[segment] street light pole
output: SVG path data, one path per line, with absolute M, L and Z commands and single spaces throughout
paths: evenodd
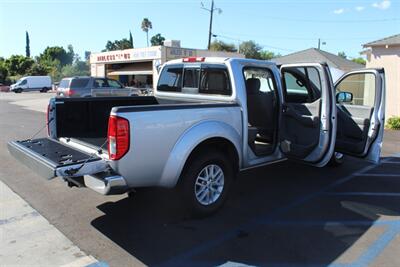
M 209 12 L 210 12 L 210 19 L 209 28 L 208 45 L 208 50 L 210 49 L 211 43 L 212 32 L 213 14 L 216 9 L 220 15 L 221 11 L 222 13 L 222 9 L 218 8 L 214 8 L 214 0 L 212 0 L 211 5 L 211 9 L 205 8 L 203 3 L 201 3 L 201 8 Z

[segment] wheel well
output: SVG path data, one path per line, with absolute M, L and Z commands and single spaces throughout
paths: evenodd
M 238 153 L 233 143 L 228 140 L 224 138 L 218 137 L 214 137 L 216 138 L 211 138 L 203 141 L 195 147 L 189 156 L 185 163 L 184 170 L 193 157 L 197 155 L 199 152 L 212 148 L 212 149 L 216 149 L 224 153 L 224 154 L 227 153 L 229 160 L 233 163 L 232 165 L 236 173 L 239 169 L 239 158 Z

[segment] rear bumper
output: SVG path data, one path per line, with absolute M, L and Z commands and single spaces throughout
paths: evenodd
M 92 175 L 84 175 L 84 182 L 85 186 L 101 194 L 106 195 L 113 195 L 126 193 L 129 189 L 125 179 L 120 175 L 116 174 L 102 173 Z

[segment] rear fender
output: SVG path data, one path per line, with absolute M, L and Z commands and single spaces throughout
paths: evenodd
M 225 123 L 214 121 L 205 121 L 195 125 L 183 133 L 173 148 L 163 170 L 159 185 L 165 187 L 174 187 L 177 183 L 186 162 L 192 151 L 202 142 L 212 138 L 223 138 L 231 142 L 234 146 L 238 156 L 239 162 L 239 166 L 241 166 L 242 159 L 241 146 L 242 148 L 240 134 L 231 126 Z

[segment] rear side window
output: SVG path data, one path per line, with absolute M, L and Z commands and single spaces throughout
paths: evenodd
M 169 65 L 171 66 L 166 66 L 163 70 L 159 79 L 159 80 L 157 88 L 158 91 L 173 92 L 181 92 L 182 88 L 182 87 L 183 65 Z
M 214 68 L 210 67 L 212 68 L 207 68 L 201 69 L 201 73 L 199 93 L 203 94 L 232 95 L 232 92 L 229 81 L 229 76 L 227 70 L 224 68 Z
M 62 79 L 64 80 L 60 80 L 62 81 L 60 82 L 58 87 L 61 88 L 68 88 L 69 86 L 69 81 L 71 80 L 66 79 Z
M 70 88 L 83 88 L 87 86 L 90 79 L 88 78 L 80 78 L 76 79 L 73 79 L 70 84 Z

